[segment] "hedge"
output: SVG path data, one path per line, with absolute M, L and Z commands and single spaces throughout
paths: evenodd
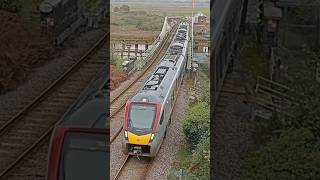
M 292 180 L 296 179 L 303 180 L 313 180 L 320 179 L 320 152 L 319 148 L 315 148 L 317 143 L 313 134 L 311 131 L 305 128 L 298 129 L 289 129 L 284 131 L 279 137 L 275 137 L 268 143 L 262 146 L 257 150 L 249 154 L 243 165 L 241 179 L 246 180 L 252 180 L 271 179 Z
M 210 111 L 208 103 L 204 102 L 198 102 L 198 103 L 191 107 L 187 113 L 186 113 L 183 130 L 184 130 L 184 133 L 186 136 L 187 141 L 194 147 L 198 144 L 201 139 L 205 138 L 205 136 L 208 136 L 208 132 L 210 131 Z

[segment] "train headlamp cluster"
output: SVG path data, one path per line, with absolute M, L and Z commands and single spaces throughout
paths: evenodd
M 156 134 L 152 133 L 150 138 L 150 142 L 152 142 L 154 140 L 155 136 L 155 135 Z
M 128 140 L 128 131 L 124 131 L 125 139 Z

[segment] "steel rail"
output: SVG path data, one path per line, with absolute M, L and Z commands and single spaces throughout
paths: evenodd
M 47 97 L 61 84 L 78 69 L 81 67 L 82 63 L 94 54 L 106 41 L 110 33 L 108 32 L 103 35 L 81 58 L 56 80 L 47 88 L 30 103 L 26 107 L 20 111 L 12 118 L 5 124 L 0 128 L 0 137 L 4 135 L 8 128 L 12 125 L 18 120 L 22 118 L 29 112 L 33 110 L 40 102 Z M 28 155 L 40 145 L 49 137 L 53 130 L 56 125 L 60 123 L 63 120 L 61 119 L 53 124 L 35 141 L 16 158 L 0 173 L 0 179 L 7 177 L 10 172 Z

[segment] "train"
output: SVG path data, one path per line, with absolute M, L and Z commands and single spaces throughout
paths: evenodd
M 189 29 L 189 25 L 187 22 L 183 22 L 178 25 L 177 30 L 165 54 L 151 75 L 140 89 L 127 101 L 125 106 L 123 130 L 124 130 L 124 137 L 122 141 L 122 152 L 127 155 L 151 157 L 151 158 L 155 157 L 163 141 L 166 136 L 167 128 L 170 124 L 171 120 L 171 116 L 185 72 L 188 59 L 188 49 L 190 41 Z
M 72 106 L 68 109 L 61 119 L 61 121 L 52 132 L 49 148 L 48 157 L 48 164 L 46 176 L 46 180 L 77 180 L 100 179 L 109 179 L 109 174 L 108 170 L 110 166 L 109 163 L 109 133 L 108 122 L 109 113 L 108 109 L 109 95 L 110 90 L 108 69 L 105 65 L 103 69 L 98 75 L 82 93 Z
M 39 7 L 40 13 L 41 29 L 47 33 L 51 33 L 54 39 L 54 44 L 59 45 L 76 29 L 81 25 L 82 21 L 80 13 L 80 5 L 78 0 L 43 0 Z
M 232 71 L 233 63 L 236 56 L 237 48 L 238 35 L 240 31 L 240 25 L 244 22 L 243 11 L 244 11 L 243 6 L 246 0 L 217 0 L 212 3 L 212 7 L 211 11 L 213 12 L 211 18 L 211 48 L 210 57 L 212 62 L 210 64 L 211 78 L 211 102 L 213 103 L 211 107 L 214 108 L 217 102 L 225 77 L 227 73 Z
M 50 34 L 53 40 L 55 45 L 62 45 L 65 40 L 80 27 L 89 21 L 85 16 L 86 5 L 91 1 L 87 0 L 43 0 L 39 6 L 40 16 L 40 25 L 43 33 Z M 101 0 L 99 2 L 99 8 L 101 9 L 103 16 L 100 20 L 101 21 L 105 20 L 106 16 L 106 12 L 108 11 L 107 6 L 107 1 Z

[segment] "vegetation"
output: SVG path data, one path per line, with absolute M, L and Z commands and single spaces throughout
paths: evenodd
M 320 145 L 319 141 L 320 135 L 320 83 L 316 82 L 315 77 L 315 64 L 320 61 L 320 53 L 316 51 L 307 51 L 306 59 L 304 62 L 305 66 L 300 66 L 299 71 L 290 74 L 293 78 L 290 86 L 295 89 L 303 95 L 303 103 L 292 109 L 293 118 L 287 118 L 283 123 L 275 118 L 272 122 L 256 123 L 257 127 L 256 141 L 260 141 L 252 152 L 247 155 L 242 164 L 242 179 L 246 180 L 263 179 L 297 179 L 301 180 L 308 179 L 320 179 Z
M 315 76 L 316 76 L 315 69 L 317 63 L 320 63 L 320 52 L 316 51 L 307 51 L 307 60 L 305 61 L 306 69 L 299 71 L 296 75 L 291 86 L 299 92 L 300 92 L 304 95 L 302 100 L 305 101 L 297 107 L 292 110 L 292 113 L 295 115 L 294 118 L 289 119 L 285 122 L 287 127 L 294 127 L 298 128 L 303 127 L 309 129 L 316 137 L 320 137 L 320 83 L 317 82 Z
M 120 59 L 122 58 L 115 57 L 111 60 L 111 64 L 118 68 L 118 69 L 122 69 L 122 66 L 123 60 Z
M 284 131 L 279 137 L 275 137 L 268 143 L 252 153 L 249 154 L 243 165 L 244 169 L 241 179 L 248 180 L 273 179 L 291 180 L 292 179 L 307 180 L 320 179 L 320 153 L 319 148 L 319 144 L 313 134 L 308 129 L 303 128 L 299 129 L 289 129 Z
M 208 16 L 210 16 L 210 10 L 209 6 L 197 6 L 193 9 L 192 9 L 191 0 L 190 3 L 182 4 L 184 3 L 175 3 L 173 2 L 169 4 L 153 3 L 143 3 L 145 4 L 139 3 L 125 3 L 129 5 L 131 11 L 147 11 L 148 15 L 149 14 L 164 16 L 164 15 L 171 16 L 189 16 L 192 14 L 192 10 L 194 11 L 194 14 L 201 12 Z M 114 8 L 112 7 L 118 6 L 124 3 L 114 3 L 116 4 L 111 5 L 112 9 Z
M 269 68 L 268 61 L 263 55 L 258 48 L 257 44 L 256 43 L 253 39 L 254 38 L 247 38 L 242 45 L 241 56 L 244 57 L 245 57 L 245 61 L 242 62 L 245 69 L 251 73 L 249 73 L 254 79 L 258 76 L 268 77 L 269 76 L 268 74 Z
M 197 146 L 200 141 L 204 138 L 208 136 L 210 129 L 210 109 L 208 103 L 204 102 L 198 102 L 198 103 L 191 107 L 187 112 L 185 117 L 184 126 L 184 133 L 186 136 L 187 140 L 193 147 Z
M 177 154 L 177 160 L 180 162 L 175 166 L 175 170 L 178 171 L 183 170 L 183 177 L 186 179 L 209 179 L 210 155 L 210 109 L 208 97 L 209 89 L 209 84 L 208 77 L 206 75 L 198 77 L 201 79 L 201 83 L 199 84 L 202 96 L 198 98 L 195 102 L 191 104 L 185 116 L 183 128 L 184 133 L 186 138 L 185 139 L 186 141 L 185 146 L 180 149 Z M 169 179 L 175 179 L 172 174 L 169 177 Z M 185 79 L 186 81 L 189 79 Z
M 117 6 L 113 8 L 113 12 L 128 13 L 130 12 L 130 7 L 127 5 L 123 5 L 119 7 L 117 7 Z
M 311 25 L 316 23 L 316 18 L 317 8 L 319 7 L 313 6 L 295 6 L 293 7 L 288 9 L 288 17 L 290 17 L 289 20 L 291 23 L 309 25 Z M 304 0 L 304 4 L 319 4 L 320 2 L 319 0 Z
M 152 31 L 160 31 L 162 27 L 164 19 L 164 17 L 156 15 L 147 14 L 147 12 L 145 11 L 130 11 L 132 12 L 124 13 L 118 13 L 115 15 L 110 15 L 112 16 L 111 21 L 111 25 L 123 27 L 128 27 L 127 30 L 130 26 L 133 30 Z
M 3 10 L 10 12 L 16 13 L 20 11 L 21 7 L 21 5 L 19 1 L 20 0 L 0 0 L 0 9 Z

